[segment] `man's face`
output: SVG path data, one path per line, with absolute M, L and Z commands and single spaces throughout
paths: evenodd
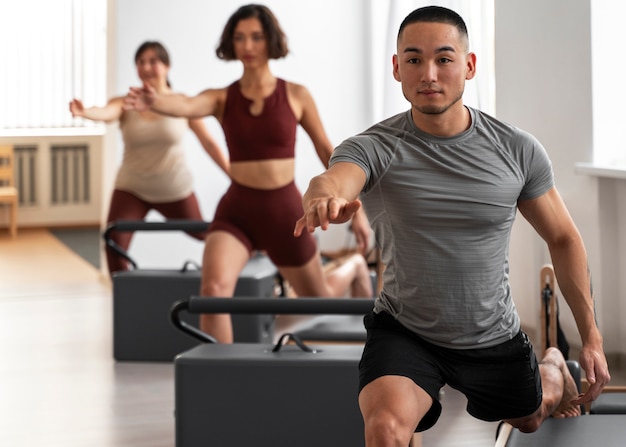
M 426 115 L 435 115 L 442 114 L 455 105 L 463 106 L 461 99 L 464 91 L 465 81 L 471 79 L 475 74 L 475 55 L 467 51 L 467 43 L 454 26 L 442 23 L 416 22 L 406 26 L 399 37 L 397 45 L 397 53 L 393 58 L 393 70 L 394 78 L 401 83 L 404 96 L 411 103 L 414 110 Z

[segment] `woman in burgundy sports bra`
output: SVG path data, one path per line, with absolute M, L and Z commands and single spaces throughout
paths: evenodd
M 232 296 L 240 273 L 255 249 L 265 251 L 298 296 L 343 296 L 343 288 L 337 288 L 336 278 L 324 275 L 316 243 L 311 233 L 295 239 L 293 232 L 296 220 L 303 214 L 302 197 L 294 182 L 295 166 L 295 137 L 298 123 L 307 132 L 323 165 L 327 167 L 333 148 L 325 132 L 314 101 L 308 90 L 303 86 L 274 77 L 269 66 L 269 60 L 285 57 L 288 52 L 286 38 L 276 18 L 267 7 L 260 5 L 248 5 L 240 7 L 228 20 L 216 51 L 218 57 L 225 61 L 238 60 L 244 65 L 242 77 L 225 88 L 207 89 L 193 97 L 159 92 L 144 83 L 143 87 L 131 88 L 125 106 L 137 110 L 150 110 L 172 116 L 194 118 L 214 116 L 222 125 L 229 151 L 231 185 L 219 203 L 207 237 L 203 256 L 201 296 Z M 232 342 L 232 329 L 229 315 L 201 315 L 200 327 L 223 343 Z M 362 252 L 367 248 L 370 229 L 365 215 L 359 212 L 352 222 L 352 228 Z M 371 297 L 371 283 L 369 273 L 358 275 L 363 293 Z

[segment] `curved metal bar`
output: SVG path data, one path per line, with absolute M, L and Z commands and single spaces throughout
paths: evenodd
M 219 343 L 216 339 L 208 334 L 182 320 L 180 316 L 181 312 L 188 311 L 189 307 L 188 300 L 179 300 L 172 305 L 170 312 L 170 321 L 174 326 L 183 332 L 205 343 Z
M 106 228 L 102 235 L 106 245 L 114 251 L 118 255 L 130 263 L 134 270 L 138 268 L 137 264 L 128 253 L 128 252 L 111 239 L 111 233 L 117 231 L 123 232 L 136 231 L 170 231 L 174 230 L 192 233 L 205 231 L 210 224 L 210 222 L 198 220 L 172 219 L 171 220 L 161 221 L 127 220 L 118 220 L 109 224 Z

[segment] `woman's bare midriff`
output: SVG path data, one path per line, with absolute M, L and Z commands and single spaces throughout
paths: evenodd
M 293 158 L 287 159 L 278 159 L 262 160 L 239 162 L 232 162 L 230 169 L 230 175 L 233 181 L 247 187 L 259 189 L 276 189 L 289 184 L 294 181 L 295 163 Z

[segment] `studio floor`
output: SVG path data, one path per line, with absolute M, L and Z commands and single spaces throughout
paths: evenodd
M 0 236 L 0 390 L 0 444 L 8 446 L 91 447 L 170 447 L 174 446 L 173 413 L 173 369 L 171 364 L 116 363 L 111 357 L 111 289 L 98 270 L 45 230 L 20 230 L 17 240 Z
M 174 447 L 174 372 L 172 363 L 115 362 L 112 356 L 112 294 L 110 284 L 97 269 L 46 230 L 21 230 L 15 240 L 0 232 L 0 444 L 13 447 Z M 423 447 L 494 446 L 496 424 L 477 421 L 466 414 L 464 397 L 452 389 L 445 388 L 442 417 L 436 427 L 423 435 Z M 258 447 L 272 447 L 264 443 L 260 432 Z

